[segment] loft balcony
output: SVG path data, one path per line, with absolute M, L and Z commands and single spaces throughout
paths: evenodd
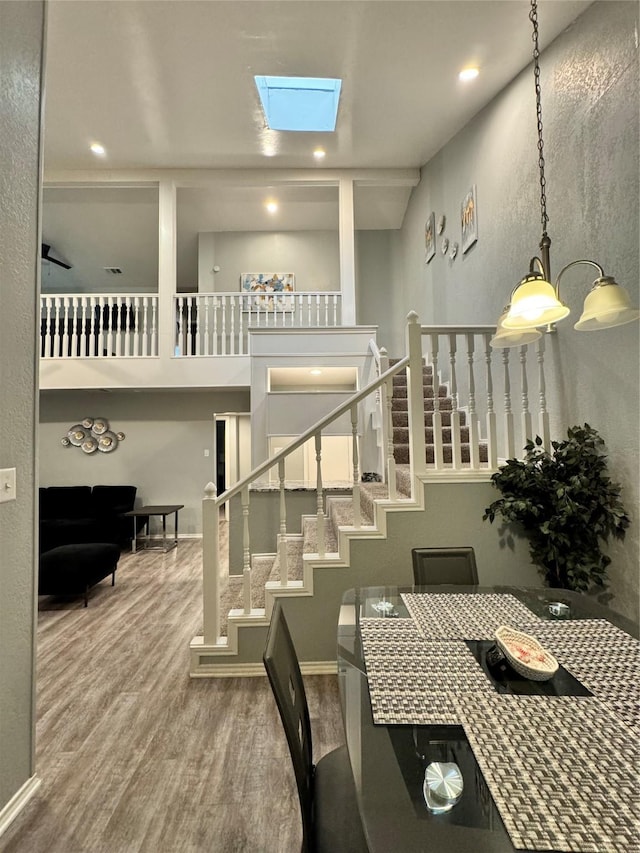
M 269 295 L 269 299 L 246 292 L 228 292 L 177 294 L 165 297 L 158 294 L 58 294 L 41 296 L 40 348 L 40 388 L 45 389 L 84 388 L 105 388 L 250 386 L 250 330 L 300 330 L 339 329 L 342 322 L 342 298 L 339 292 L 317 291 Z

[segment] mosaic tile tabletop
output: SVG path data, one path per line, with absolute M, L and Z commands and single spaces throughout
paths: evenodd
M 638 853 L 640 849 L 640 807 L 637 770 L 640 765 L 640 748 L 638 738 L 604 703 L 594 697 L 535 697 L 487 695 L 482 693 L 452 699 L 468 739 L 514 846 L 529 850 L 575 851 L 579 853 Z

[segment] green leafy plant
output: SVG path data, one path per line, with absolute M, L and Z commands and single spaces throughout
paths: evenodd
M 492 478 L 493 484 L 503 495 L 486 508 L 483 518 L 493 522 L 498 514 L 507 522 L 520 524 L 529 542 L 531 561 L 539 566 L 548 586 L 586 591 L 595 586 L 603 587 L 610 558 L 601 552 L 601 545 L 607 542 L 610 536 L 623 540 L 630 522 L 620 499 L 620 485 L 612 482 L 607 473 L 607 458 L 603 452 L 604 442 L 595 429 L 587 425 L 569 428 L 567 440 L 552 443 L 552 453 L 546 451 L 539 436 L 527 442 L 525 460 L 510 459 Z

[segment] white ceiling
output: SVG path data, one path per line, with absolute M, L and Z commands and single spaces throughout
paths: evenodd
M 333 229 L 338 228 L 338 195 L 336 186 L 276 185 L 280 210 L 275 218 L 265 213 L 263 202 L 275 185 L 259 171 L 314 170 L 315 179 L 339 169 L 418 169 L 531 61 L 530 0 L 179 0 L 48 0 L 44 157 L 45 179 L 67 170 L 242 169 L 242 181 L 227 180 L 225 185 L 178 189 L 179 265 L 190 282 L 196 278 L 195 238 L 199 231 Z M 72 196 L 45 195 L 43 237 L 84 279 L 111 262 L 135 271 L 137 282 L 155 281 L 157 274 L 157 238 L 152 207 L 136 193 L 117 195 L 103 213 L 86 193 L 76 206 Z M 276 133 L 266 128 L 253 81 L 254 74 L 333 76 L 343 78 L 336 133 Z M 400 228 L 411 191 L 411 185 L 355 187 L 355 225 L 361 229 Z M 539 0 L 541 44 L 544 48 L 591 3 L 583 0 Z M 457 71 L 470 64 L 480 67 L 480 75 L 473 83 L 460 84 Z M 94 140 L 106 146 L 106 156 L 98 159 L 88 148 Z M 320 165 L 312 158 L 312 150 L 320 143 L 328 154 Z M 100 222 L 99 234 L 89 237 L 93 221 Z M 48 275 L 61 275 L 59 268 L 47 270 Z M 67 290 L 69 276 L 57 285 Z
M 124 168 L 313 168 L 312 148 L 320 142 L 328 152 L 322 168 L 401 168 L 421 166 L 531 60 L 529 0 L 185 0 L 49 0 L 46 68 L 45 163 L 47 169 Z M 273 132 L 266 129 L 253 79 L 255 74 L 341 77 L 343 83 L 335 134 Z M 576 0 L 540 0 L 539 13 L 542 47 L 549 43 L 590 4 Z M 463 84 L 457 80 L 458 70 L 472 63 L 482 70 L 475 82 Z M 107 148 L 107 157 L 99 161 L 88 148 L 97 139 Z

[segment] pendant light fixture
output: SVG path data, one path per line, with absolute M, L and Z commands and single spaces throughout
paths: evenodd
M 547 327 L 567 317 L 571 310 L 561 301 L 559 287 L 560 279 L 567 270 L 577 265 L 589 265 L 595 268 L 599 274 L 585 300 L 583 313 L 574 327 L 579 331 L 588 331 L 622 325 L 637 319 L 640 312 L 632 307 L 627 292 L 594 261 L 582 259 L 567 264 L 557 276 L 555 286 L 551 282 L 550 255 L 551 241 L 547 232 L 546 187 L 539 59 L 537 0 L 532 0 L 529 16 L 533 28 L 532 32 L 538 142 L 538 159 L 542 237 L 539 245 L 540 257 L 531 258 L 529 271 L 512 291 L 510 302 L 499 319 L 495 335 L 491 341 L 491 347 L 504 348 L 522 345 L 537 339 L 541 334 L 540 327 Z

